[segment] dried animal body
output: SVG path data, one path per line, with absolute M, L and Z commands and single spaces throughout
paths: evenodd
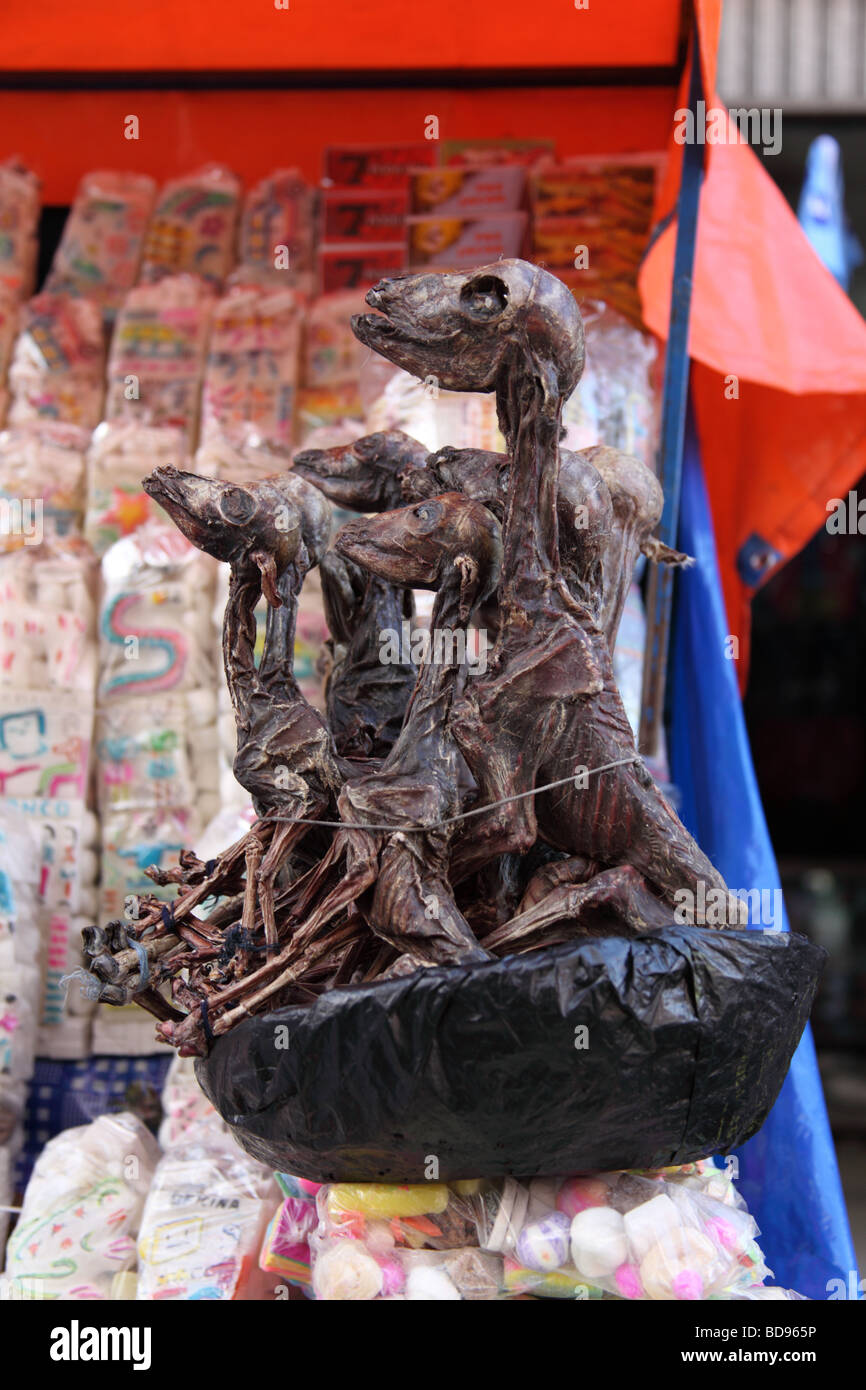
M 238 725 L 237 777 L 252 794 L 259 819 L 248 835 L 208 867 L 187 853 L 168 875 L 180 888 L 171 910 L 147 901 L 138 923 L 90 929 L 85 944 L 105 1001 L 135 999 L 159 1018 L 158 1033 L 186 1055 L 205 1054 L 211 1041 L 251 1013 L 385 975 L 531 950 L 593 932 L 636 932 L 667 925 L 686 892 L 697 905 L 714 889 L 737 924 L 744 910 L 683 826 L 639 758 L 613 677 L 611 651 L 637 556 L 680 565 L 688 559 L 652 538 L 663 503 L 657 480 L 641 462 L 604 447 L 561 453 L 561 407 L 583 372 L 583 329 L 574 298 L 552 274 L 521 261 L 501 261 L 470 274 L 423 274 L 383 282 L 367 296 L 375 312 L 352 320 L 356 337 L 397 365 L 448 390 L 494 392 L 508 454 L 446 448 L 433 455 L 398 430 L 372 436 L 340 449 L 300 454 L 293 473 L 245 489 L 159 468 L 145 484 L 193 543 L 231 564 L 231 583 L 224 630 L 225 665 Z M 291 669 L 295 614 L 304 574 L 320 564 L 333 653 L 326 722 L 302 699 Z M 467 661 L 466 643 L 428 649 L 418 669 L 402 659 L 389 669 L 378 661 L 381 631 L 412 622 L 411 588 L 434 589 L 433 631 L 451 634 L 480 626 L 495 639 L 487 666 Z M 329 551 L 326 498 L 369 514 L 344 525 Z M 264 657 L 255 669 L 253 608 L 262 593 L 269 603 Z M 209 917 L 192 916 L 205 897 L 218 900 Z M 172 981 L 172 1003 L 159 990 Z

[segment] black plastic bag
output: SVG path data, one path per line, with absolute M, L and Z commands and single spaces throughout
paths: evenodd
M 440 967 L 382 983 L 331 991 L 308 1007 L 290 1007 L 246 1020 L 214 1045 L 209 1057 L 196 1063 L 200 1083 L 245 1149 L 272 1167 L 311 1179 L 403 1182 L 512 1175 L 540 1175 L 682 1164 L 738 1146 L 759 1129 L 774 1102 L 806 1023 L 826 953 L 802 935 L 673 927 L 631 938 L 597 938 L 471 967 Z

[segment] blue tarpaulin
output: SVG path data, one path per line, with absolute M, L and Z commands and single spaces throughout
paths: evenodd
M 678 546 L 697 559 L 695 566 L 681 573 L 673 637 L 670 752 L 673 779 L 682 794 L 679 814 L 733 890 L 768 889 L 764 902 L 772 905 L 780 881 L 755 777 L 737 683 L 735 644 L 729 640 L 712 524 L 696 437 L 690 420 L 686 440 Z M 760 1243 L 776 1283 L 817 1300 L 839 1295 L 840 1279 L 846 1290 L 858 1288 L 855 1257 L 810 1029 L 806 1029 L 779 1097 L 761 1131 L 738 1152 L 739 1189 L 762 1232 Z

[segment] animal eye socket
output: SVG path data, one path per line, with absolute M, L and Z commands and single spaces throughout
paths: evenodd
M 237 523 L 244 522 L 250 519 L 257 509 L 256 503 L 249 493 L 240 488 L 230 488 L 223 493 L 220 499 L 219 506 L 221 514 L 226 520 Z
M 508 304 L 508 288 L 502 280 L 493 276 L 482 276 L 465 284 L 461 291 L 461 302 L 463 307 L 471 317 L 481 320 L 493 319 L 503 313 Z
M 416 517 L 421 520 L 426 521 L 430 519 L 432 514 L 431 509 L 426 506 L 419 506 L 415 512 Z

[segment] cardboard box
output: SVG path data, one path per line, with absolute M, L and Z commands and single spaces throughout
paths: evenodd
M 427 166 L 436 163 L 437 147 L 435 142 L 422 141 L 417 143 L 386 146 L 370 144 L 330 147 L 325 150 L 323 176 L 333 187 L 405 188 L 409 169 L 414 166 Z
M 517 211 L 521 206 L 526 183 L 526 170 L 521 165 L 504 165 L 459 167 L 413 170 L 410 179 L 410 197 L 412 213 L 418 215 L 455 216 L 481 216 L 493 213 Z
M 409 265 L 411 269 L 428 269 L 463 270 L 490 263 L 500 258 L 511 258 L 521 256 L 528 219 L 525 211 L 489 215 L 481 218 L 411 217 L 407 220 L 409 244 Z
M 402 189 L 386 190 L 346 189 L 330 189 L 323 193 L 321 223 L 323 244 L 341 244 L 352 242 L 397 244 L 405 239 L 405 224 L 409 203 L 407 191 Z
M 345 243 L 338 245 L 322 244 L 319 253 L 319 275 L 321 294 L 339 291 L 371 287 L 381 279 L 402 274 L 406 265 L 406 245 L 404 240 L 396 243 L 382 244 Z

